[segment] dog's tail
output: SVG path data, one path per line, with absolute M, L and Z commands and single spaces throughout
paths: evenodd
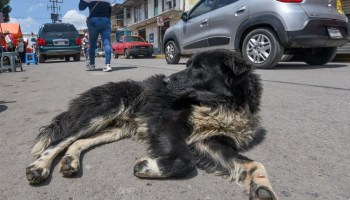
M 34 145 L 31 151 L 31 154 L 36 157 L 37 157 L 42 153 L 43 153 L 45 149 L 52 144 L 54 133 L 53 133 L 55 124 L 51 123 L 50 125 L 41 127 L 39 131 L 41 131 L 35 140 Z
M 50 124 L 46 126 L 44 126 L 39 129 L 39 133 L 35 140 L 34 145 L 30 153 L 36 157 L 37 157 L 42 153 L 51 145 L 59 141 L 56 141 L 62 139 L 57 136 L 62 135 L 62 132 L 64 132 L 64 128 L 62 123 L 62 119 L 65 115 L 66 113 L 64 112 L 54 118 Z

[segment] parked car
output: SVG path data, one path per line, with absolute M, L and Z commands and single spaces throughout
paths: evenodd
M 105 57 L 105 51 L 100 48 L 97 48 L 95 51 L 95 57 Z
M 154 53 L 153 46 L 153 45 L 145 41 L 142 37 L 138 36 L 121 36 L 120 40 L 112 45 L 113 57 L 117 59 L 119 55 L 124 55 L 129 60 L 130 56 L 137 57 L 140 55 L 142 55 L 146 57 L 152 57 L 153 51 Z
M 257 68 L 271 68 L 278 64 L 284 54 L 301 56 L 302 60 L 311 65 L 320 65 L 325 64 L 333 59 L 337 51 L 337 47 L 346 44 L 350 38 L 349 35 L 350 30 L 347 22 L 348 20 L 342 10 L 342 0 L 323 1 L 317 0 L 201 0 L 188 12 L 184 12 L 181 16 L 181 20 L 175 25 L 167 29 L 164 35 L 163 46 L 167 63 L 172 64 L 179 63 L 180 57 L 211 49 L 221 48 L 240 51 L 245 60 L 253 66 Z
M 44 63 L 47 59 L 52 58 L 65 58 L 66 61 L 70 61 L 70 57 L 73 57 L 74 61 L 80 61 L 80 57 L 81 45 L 82 43 L 77 30 L 74 25 L 67 23 L 46 23 L 39 28 L 37 43 L 38 47 L 37 48 L 37 52 L 39 60 L 39 63 Z

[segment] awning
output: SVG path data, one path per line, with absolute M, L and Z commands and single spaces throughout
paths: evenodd
M 1 23 L 0 26 L 0 33 L 2 34 L 7 31 L 14 36 L 16 44 L 15 45 L 17 44 L 18 39 L 23 37 L 22 30 L 21 32 L 20 24 L 14 23 Z M 3 37 L 1 42 L 2 46 L 5 46 L 5 42 Z

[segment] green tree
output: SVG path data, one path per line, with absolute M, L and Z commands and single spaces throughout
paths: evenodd
M 12 9 L 9 4 L 10 0 L 0 0 L 0 12 L 4 13 L 3 14 L 4 20 L 4 22 L 8 22 L 10 20 L 9 13 L 10 13 Z

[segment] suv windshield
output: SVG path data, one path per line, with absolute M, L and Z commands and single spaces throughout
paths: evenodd
M 42 33 L 43 33 L 43 37 L 58 38 L 74 38 L 79 37 L 78 33 L 76 29 L 73 25 L 61 24 L 52 24 L 48 25 L 44 25 Z
M 125 40 L 125 42 L 144 42 L 144 39 L 140 37 L 126 37 Z

